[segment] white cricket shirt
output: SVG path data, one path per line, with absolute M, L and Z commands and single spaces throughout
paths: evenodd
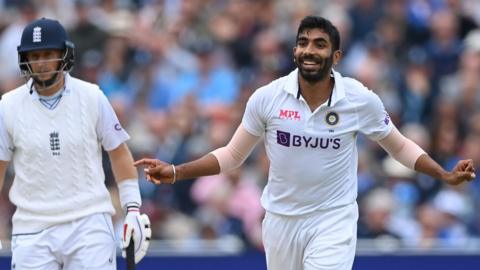
M 268 182 L 262 194 L 262 205 L 267 210 L 282 215 L 300 215 L 307 214 L 319 209 L 325 209 L 354 203 L 357 195 L 357 166 L 358 158 L 356 142 L 357 133 L 361 132 L 373 140 L 379 140 L 387 136 L 393 127 L 381 101 L 376 94 L 354 79 L 343 77 L 337 72 L 333 72 L 335 83 L 330 99 L 312 112 L 299 92 L 298 85 L 298 69 L 288 75 L 276 80 L 254 92 L 248 101 L 242 123 L 246 130 L 256 136 L 264 136 L 265 145 L 270 164 Z
M 6 161 L 12 160 L 15 172 L 15 178 L 9 193 L 10 200 L 17 208 L 12 220 L 13 226 L 13 234 L 32 233 L 38 232 L 50 226 L 70 221 L 96 213 L 114 213 L 109 193 L 105 186 L 101 150 L 102 145 L 107 151 L 113 150 L 129 138 L 127 133 L 122 129 L 116 116 L 106 97 L 96 85 L 73 78 L 66 74 L 65 89 L 56 108 L 52 110 L 46 108 L 40 101 L 36 91 L 30 91 L 31 80 L 26 84 L 5 94 L 0 102 L 0 159 Z

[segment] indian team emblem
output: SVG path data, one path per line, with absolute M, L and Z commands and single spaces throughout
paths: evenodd
M 332 126 L 337 124 L 339 120 L 339 117 L 337 113 L 335 112 L 328 112 L 325 118 L 325 119 L 327 123 L 328 124 Z

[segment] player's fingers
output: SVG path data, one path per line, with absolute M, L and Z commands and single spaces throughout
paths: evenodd
M 461 160 L 458 162 L 458 166 L 457 166 L 460 171 L 465 171 L 465 170 L 468 165 L 468 160 Z
M 472 159 L 468 159 L 467 161 L 466 159 L 465 166 L 466 167 L 474 167 L 474 163 Z
M 471 181 L 475 179 L 476 177 L 475 173 L 467 171 L 460 173 L 460 179 L 468 181 Z
M 138 160 L 134 162 L 134 166 L 140 166 L 144 165 L 149 166 L 155 166 L 157 163 L 158 162 L 154 159 L 147 158 L 143 158 L 143 159 Z
M 147 174 L 153 175 L 158 174 L 160 174 L 161 176 L 162 169 L 165 167 L 161 165 L 157 165 L 155 166 L 150 166 L 146 168 L 144 168 L 144 172 Z
M 475 167 L 474 169 L 473 163 L 470 163 L 466 165 L 465 170 L 466 171 L 471 172 L 475 172 Z
M 162 184 L 161 180 L 160 179 L 152 178 L 151 177 L 151 180 L 154 184 L 158 185 Z
M 144 165 L 148 162 L 147 159 L 144 158 L 139 160 L 134 161 L 134 166 Z
M 148 181 L 157 185 L 162 184 L 161 180 L 155 178 L 149 174 L 146 174 L 146 177 L 147 181 Z

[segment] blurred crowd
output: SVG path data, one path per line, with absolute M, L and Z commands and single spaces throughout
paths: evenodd
M 4 93 L 25 82 L 19 72 L 16 48 L 23 28 L 29 21 L 42 16 L 57 19 L 66 27 L 75 46 L 75 66 L 71 75 L 98 84 L 111 102 L 121 122 L 132 138 L 128 143 L 135 158 L 152 157 L 176 164 L 191 160 L 227 143 L 241 119 L 246 100 L 259 87 L 289 72 L 294 68 L 292 51 L 299 22 L 306 15 L 319 15 L 330 19 L 340 31 L 344 56 L 337 70 L 348 76 L 355 77 L 381 97 L 393 121 L 404 134 L 421 146 L 446 169 L 451 169 L 458 159 L 473 158 L 476 168 L 480 167 L 480 1 L 474 0 L 302 0 L 0 0 L 0 91 Z M 480 180 L 456 187 L 448 186 L 435 179 L 407 169 L 391 158 L 376 144 L 361 136 L 358 140 L 359 152 L 358 202 L 360 207 L 359 238 L 380 239 L 398 239 L 401 244 L 428 249 L 438 243 L 450 247 L 461 247 L 480 234 L 480 190 Z M 229 173 L 159 186 L 147 182 L 140 171 L 140 183 L 143 200 L 142 210 L 150 216 L 154 239 L 218 239 L 235 236 L 252 249 L 261 249 L 261 223 L 264 212 L 260 204 L 260 196 L 267 179 L 268 161 L 261 143 L 242 167 Z M 0 198 L 0 239 L 8 239 L 10 235 L 10 220 L 14 210 L 7 197 L 14 174 L 9 170 Z M 105 155 L 106 182 L 118 209 L 115 219 L 120 227 L 123 213 L 119 208 L 116 186 Z

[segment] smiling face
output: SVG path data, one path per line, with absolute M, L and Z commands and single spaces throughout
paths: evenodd
M 332 46 L 329 35 L 320 29 L 316 28 L 306 29 L 298 35 L 297 43 L 293 50 L 295 63 L 299 70 L 300 76 L 308 82 L 314 83 L 323 79 L 329 76 L 332 66 L 338 62 L 340 55 L 340 50 L 335 51 Z

